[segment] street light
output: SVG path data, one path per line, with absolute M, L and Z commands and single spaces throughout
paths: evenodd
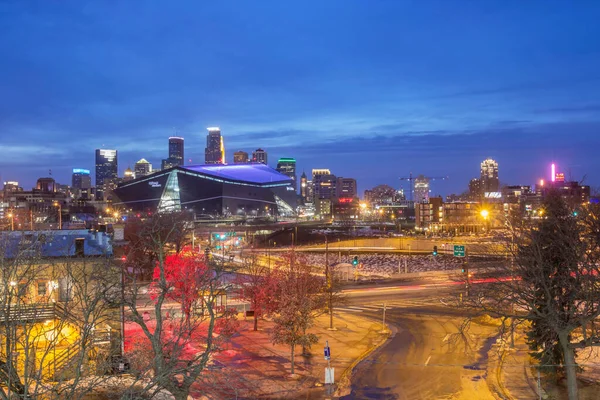
M 484 209 L 480 211 L 480 215 L 483 217 L 484 221 L 484 228 L 487 232 L 488 229 L 487 224 L 487 220 L 489 215 L 489 211 L 486 209 Z
M 58 207 L 59 225 L 59 230 L 63 229 L 62 228 L 62 207 L 60 203 L 58 202 L 54 202 L 53 205 Z
M 14 215 L 11 213 L 9 213 L 8 216 L 11 220 L 11 230 L 14 231 Z

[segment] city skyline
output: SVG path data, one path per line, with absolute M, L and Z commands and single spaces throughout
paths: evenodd
M 8 79 L 0 109 L 3 157 L 0 163 L 1 181 L 17 181 L 30 188 L 51 169 L 57 182 L 69 183 L 72 168 L 94 169 L 93 149 L 106 148 L 119 150 L 119 174 L 143 157 L 157 167 L 166 156 L 166 139 L 174 133 L 186 139 L 186 163 L 203 164 L 205 127 L 217 124 L 225 134 L 228 163 L 236 150 L 266 149 L 271 160 L 294 156 L 299 172 L 328 167 L 337 174 L 357 178 L 360 193 L 381 183 L 406 189 L 398 177 L 413 174 L 450 176 L 450 180 L 432 183 L 431 195 L 465 191 L 471 178 L 478 176 L 478 164 L 489 156 L 499 162 L 501 183 L 530 185 L 548 174 L 548 165 L 555 161 L 567 179 L 583 179 L 593 187 L 600 186 L 600 162 L 595 155 L 599 122 L 598 80 L 600 28 L 595 22 L 599 9 L 595 2 L 564 3 L 535 1 L 517 5 L 497 1 L 464 5 L 455 11 L 454 6 L 442 1 L 427 5 L 400 2 L 385 4 L 305 3 L 301 6 L 273 3 L 264 11 L 244 4 L 229 8 L 225 5 L 143 6 L 120 5 L 116 14 L 107 5 L 3 4 L 0 23 L 6 29 L 0 44 L 5 60 L 0 71 Z M 173 22 L 168 34 L 164 34 L 163 18 Z M 208 25 L 192 23 L 200 17 Z

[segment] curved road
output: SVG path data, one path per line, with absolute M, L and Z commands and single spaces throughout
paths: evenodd
M 392 307 L 386 310 L 386 320 L 393 330 L 390 340 L 360 363 L 354 371 L 350 394 L 344 399 L 404 399 L 408 400 L 427 399 L 494 399 L 486 383 L 487 373 L 487 354 L 497 334 L 497 328 L 471 323 L 466 331 L 461 334 L 461 327 L 465 319 L 460 310 L 445 306 L 439 301 L 456 295 L 455 289 L 436 285 L 426 286 L 395 286 L 397 287 L 380 290 L 363 289 L 348 293 L 351 305 L 346 311 L 362 309 L 363 316 L 381 319 L 383 310 L 371 309 L 383 300 Z

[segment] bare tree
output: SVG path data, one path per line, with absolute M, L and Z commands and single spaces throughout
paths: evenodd
M 255 254 L 251 254 L 243 258 L 243 265 L 241 270 L 243 273 L 237 275 L 236 282 L 238 289 L 237 291 L 239 296 L 250 303 L 250 307 L 253 312 L 253 330 L 258 331 L 258 319 L 275 311 L 277 301 L 276 290 L 277 283 L 271 269 L 266 265 L 258 260 Z
M 474 287 L 468 304 L 495 316 L 528 322 L 530 343 L 542 364 L 548 366 L 558 364 L 563 367 L 567 378 L 569 399 L 574 400 L 578 398 L 576 349 L 600 343 L 596 319 L 600 314 L 600 286 L 596 283 L 600 272 L 600 224 L 598 207 L 590 203 L 574 211 L 557 193 L 550 193 L 544 202 L 542 211 L 535 221 L 522 221 L 513 225 L 512 234 L 506 250 L 512 253 L 514 261 L 510 267 L 504 267 L 503 278 L 491 285 Z
M 195 383 L 209 364 L 212 354 L 219 350 L 220 343 L 216 335 L 222 321 L 227 321 L 230 316 L 218 303 L 226 288 L 222 283 L 223 263 L 210 262 L 207 266 L 204 260 L 195 255 L 191 263 L 196 263 L 199 268 L 193 268 L 193 276 L 187 276 L 198 297 L 192 310 L 188 310 L 189 291 L 180 291 L 188 297 L 179 301 L 175 298 L 178 292 L 177 283 L 170 279 L 168 257 L 178 252 L 182 248 L 171 244 L 185 238 L 190 226 L 179 213 L 165 213 L 154 215 L 139 225 L 138 242 L 131 247 L 131 251 L 139 251 L 136 246 L 149 247 L 142 252 L 154 254 L 155 260 L 155 267 L 152 299 L 143 294 L 142 287 L 135 273 L 128 275 L 125 301 L 129 320 L 140 329 L 141 340 L 135 342 L 130 354 L 148 353 L 146 358 L 138 358 L 138 362 L 134 364 L 133 372 L 144 382 L 144 391 L 152 393 L 165 388 L 178 399 L 186 399 Z M 125 270 L 133 272 L 137 269 L 127 261 Z M 152 316 L 146 309 L 151 308 Z
M 319 340 L 316 335 L 307 331 L 313 325 L 316 314 L 324 308 L 323 286 L 322 279 L 312 273 L 312 268 L 306 264 L 303 259 L 296 256 L 293 251 L 283 259 L 287 259 L 287 266 L 283 265 L 275 271 L 279 283 L 278 294 L 279 300 L 277 310 L 277 315 L 274 319 L 275 325 L 271 333 L 271 339 L 274 344 L 286 344 L 290 346 L 291 356 L 291 374 L 295 374 L 295 349 L 297 345 L 302 345 L 303 353 Z
M 34 233 L 16 232 L 0 236 L 0 398 L 9 399 L 16 395 L 22 398 L 80 398 L 83 394 L 93 392 L 106 377 L 106 361 L 114 351 L 119 351 L 119 327 L 118 310 L 107 298 L 107 293 L 117 293 L 120 286 L 117 271 L 109 253 L 93 257 L 80 256 L 70 257 L 69 247 L 60 248 L 62 240 L 52 243 L 52 236 L 42 232 Z M 47 257 L 44 250 L 51 246 L 61 249 L 54 252 L 52 257 Z

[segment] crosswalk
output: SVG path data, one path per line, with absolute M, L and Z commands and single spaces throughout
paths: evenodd
M 385 302 L 385 306 L 386 310 L 421 307 L 436 306 L 443 306 L 443 303 L 438 299 L 429 298 L 425 299 L 418 299 L 414 300 L 408 299 L 389 301 L 391 302 Z M 381 312 L 384 307 L 383 303 L 369 303 L 359 306 L 354 306 L 334 307 L 334 312 L 351 312 L 355 313 L 370 312 Z

